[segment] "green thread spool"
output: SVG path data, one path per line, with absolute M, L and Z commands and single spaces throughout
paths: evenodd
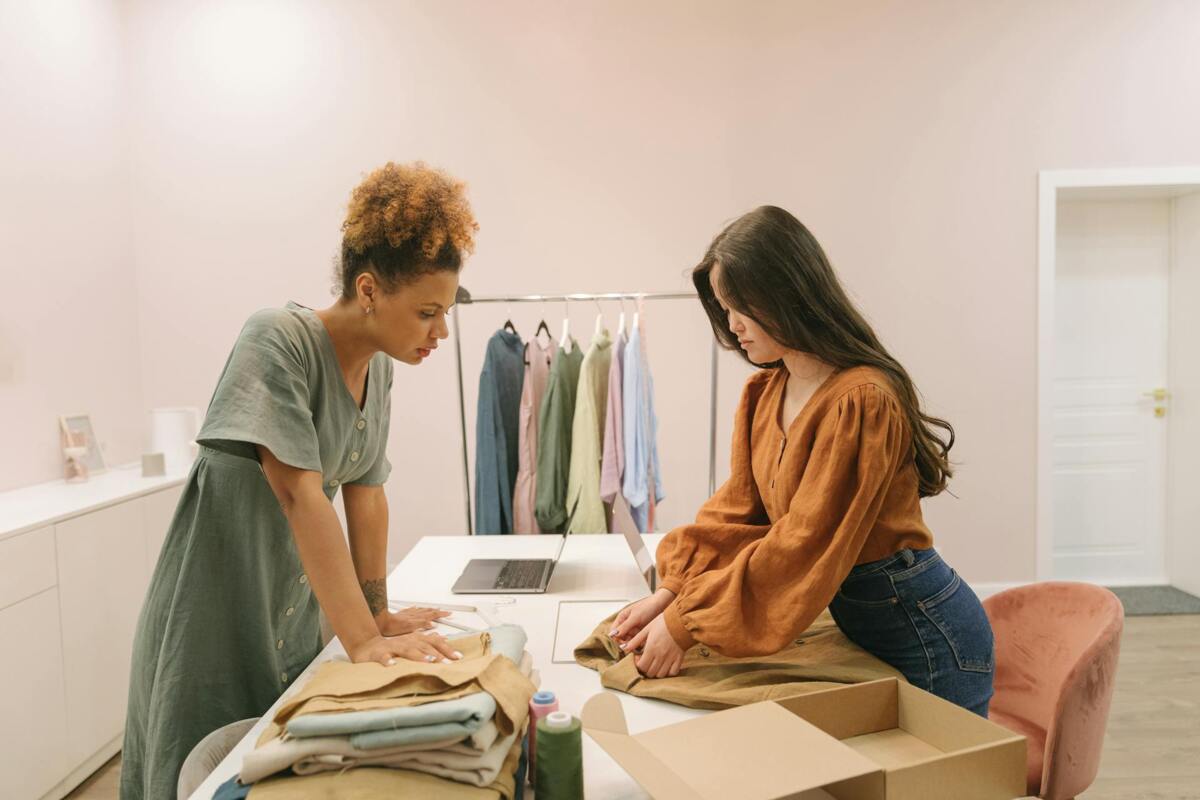
M 556 711 L 537 721 L 537 736 L 536 783 L 538 800 L 581 800 L 584 796 L 583 780 L 581 722 L 566 712 Z

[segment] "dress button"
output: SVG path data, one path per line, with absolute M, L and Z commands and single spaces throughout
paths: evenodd
M 340 480 L 334 479 L 330 481 L 328 485 L 332 488 L 336 488 L 340 484 Z
M 276 646 L 277 650 L 281 650 L 283 648 L 284 644 L 284 640 L 281 639 L 276 642 Z
M 288 676 L 286 672 L 282 672 L 284 673 L 281 673 L 281 678 L 282 682 L 286 683 L 288 680 Z
M 365 428 L 366 424 L 365 420 L 359 420 L 356 424 L 356 428 L 361 431 Z
M 308 580 L 308 579 L 306 574 L 302 574 L 299 579 L 300 584 L 307 584 Z
M 360 455 L 358 451 L 355 451 L 351 453 L 350 459 L 352 462 L 356 462 L 359 458 L 359 454 Z
M 295 610 L 294 607 L 290 607 L 286 610 L 285 615 L 289 617 L 293 615 Z

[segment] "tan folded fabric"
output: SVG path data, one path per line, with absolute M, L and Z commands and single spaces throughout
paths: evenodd
M 773 655 L 742 658 L 725 657 L 699 643 L 686 651 L 680 675 L 669 678 L 647 679 L 637 671 L 634 654 L 624 654 L 608 635 L 616 614 L 601 622 L 587 639 L 576 648 L 574 653 L 577 663 L 600 672 L 602 686 L 637 696 L 662 700 L 694 708 L 721 709 L 889 677 L 906 680 L 901 673 L 848 640 L 826 610 L 802 635 Z
M 531 681 L 511 659 L 490 650 L 490 635 L 484 632 L 473 636 L 456 639 L 455 644 L 464 657 L 451 663 L 430 663 L 401 660 L 391 667 L 373 663 L 353 664 L 347 661 L 333 661 L 323 664 L 301 690 L 282 705 L 259 740 L 260 745 L 278 736 L 287 720 L 296 714 L 370 710 L 410 706 L 451 699 L 482 690 L 492 695 L 497 703 L 496 724 L 502 734 L 507 735 L 524 723 L 528 715 L 528 699 L 536 689 Z
M 425 773 L 393 768 L 361 767 L 335 773 L 324 773 L 300 777 L 281 777 L 268 779 L 254 784 L 247 800 L 378 800 L 382 798 L 436 798 L 442 800 L 512 800 L 515 793 L 515 773 L 521 756 L 521 737 L 517 737 L 495 782 L 486 789 L 456 782 Z

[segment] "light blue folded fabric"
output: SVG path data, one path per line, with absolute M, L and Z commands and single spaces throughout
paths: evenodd
M 453 737 L 467 738 L 495 716 L 496 704 L 494 698 L 485 692 L 478 692 L 459 698 L 400 708 L 301 715 L 288 720 L 286 727 L 288 734 L 300 738 L 326 736 L 349 735 L 354 745 L 362 749 L 375 749 L 443 740 Z M 515 663 L 520 663 L 527 639 L 524 629 L 519 626 L 508 624 L 488 629 L 491 651 L 507 657 Z
M 461 722 L 451 722 L 408 728 L 391 729 L 352 734 L 350 740 L 353 746 L 363 750 L 374 750 L 420 744 L 427 742 L 446 740 L 452 737 L 463 740 L 475 733 L 483 725 L 483 721 L 473 719 Z
M 287 723 L 287 730 L 290 735 L 300 738 L 358 734 L 375 731 L 405 729 L 409 736 L 420 735 L 422 730 L 448 725 L 462 726 L 463 736 L 469 735 L 494 716 L 496 704 L 492 696 L 484 692 L 477 692 L 459 698 L 415 706 L 352 712 L 311 714 L 290 718 Z M 443 732 L 436 736 L 410 740 L 402 743 L 414 743 L 450 738 Z

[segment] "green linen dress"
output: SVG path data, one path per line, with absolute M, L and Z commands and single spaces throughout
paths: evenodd
M 285 308 L 257 311 L 246 323 L 226 363 L 197 439 L 200 449 L 176 509 L 141 612 L 134 643 L 120 790 L 122 800 L 175 798 L 178 770 L 193 747 L 208 733 L 230 722 L 262 715 L 320 650 L 318 606 L 302 567 L 288 523 L 257 459 L 255 444 L 265 445 L 284 464 L 322 473 L 324 491 L 331 503 L 341 484 L 380 485 L 391 469 L 385 454 L 390 417 L 391 359 L 377 352 L 369 364 L 365 400 L 361 410 L 347 388 L 328 332 L 314 311 L 290 302 Z

